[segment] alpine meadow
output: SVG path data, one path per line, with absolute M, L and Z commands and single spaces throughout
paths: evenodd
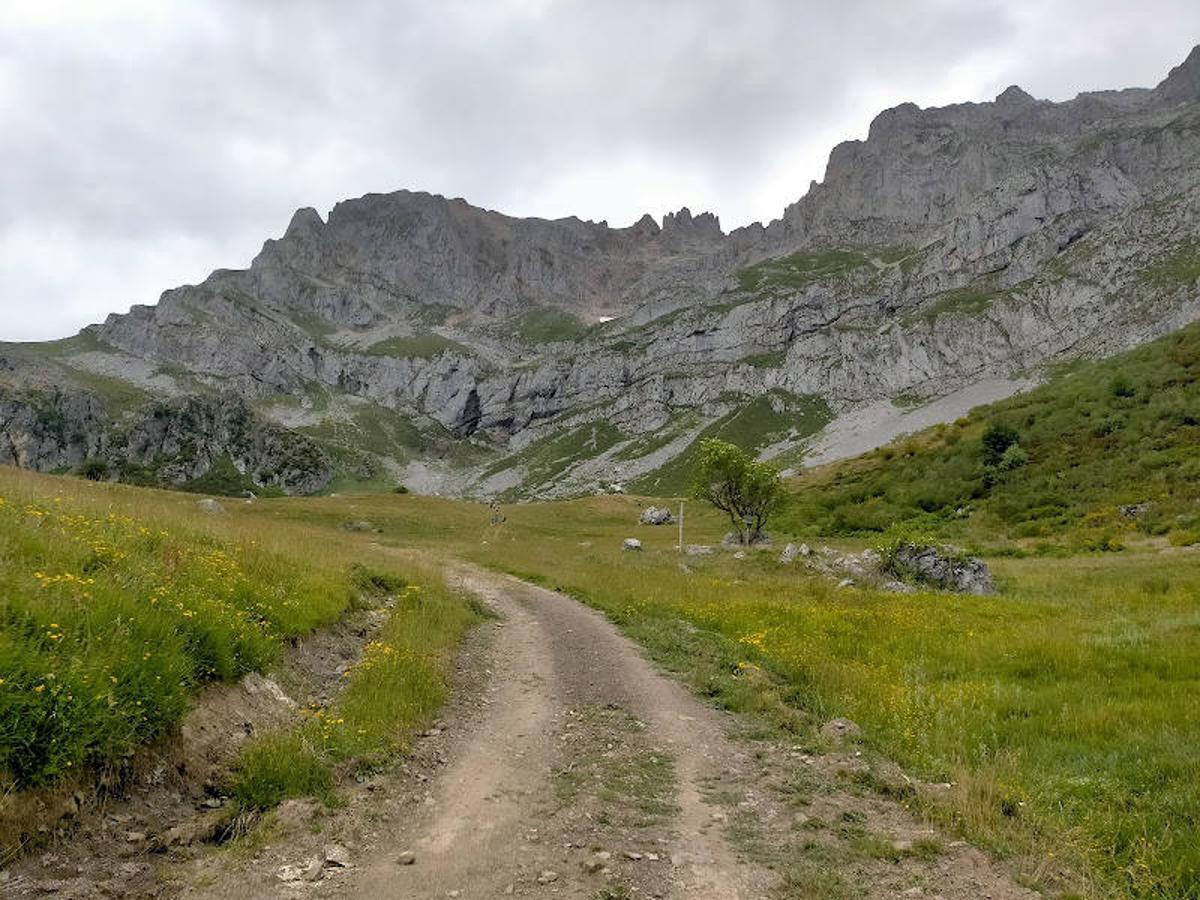
M 245 268 L 222 268 L 62 339 L 0 342 L 0 895 L 6 898 L 543 898 L 1200 900 L 1200 46 L 1148 87 L 1092 90 L 1049 101 L 1015 86 L 947 106 L 894 105 L 830 152 L 823 177 L 771 221 L 725 230 L 715 214 L 684 209 L 620 226 L 577 218 L 516 217 L 437 194 L 403 190 L 299 209 Z M 191 125 L 145 149 L 146 125 L 123 137 L 120 166 L 101 165 L 134 95 L 155 110 L 155 72 L 187 111 L 234 131 L 156 211 L 225 234 L 288 184 L 346 184 L 406 145 L 384 126 L 420 113 L 419 150 L 453 124 L 431 183 L 486 173 L 516 186 L 603 184 L 582 148 L 593 126 L 560 107 L 562 134 L 512 150 L 503 128 L 473 140 L 493 114 L 515 119 L 543 91 L 575 101 L 614 135 L 603 161 L 633 180 L 611 94 L 626 92 L 627 114 L 680 88 L 674 37 L 652 10 L 489 9 L 487 44 L 450 9 L 249 10 L 221 4 L 137 13 L 127 47 L 102 38 L 113 11 L 26 10 L 0 29 L 0 113 L 22 134 L 21 179 L 64 179 L 50 146 L 54 104 L 41 128 L 23 128 L 10 98 L 56 95 L 96 89 L 49 78 L 99 59 L 113 102 L 78 123 L 79 148 L 129 220 L 97 237 L 87 266 L 133 266 L 121 240 L 159 261 L 143 198 L 120 193 L 131 169 L 155 186 L 174 184 L 154 167 L 193 149 Z M 845 78 L 843 106 L 934 65 L 938 88 L 974 96 L 999 62 L 1061 87 L 1080 50 L 1061 46 L 1062 61 L 951 45 L 951 10 L 927 50 L 906 22 L 904 54 L 840 77 L 807 31 L 794 79 Z M 707 129 L 774 96 L 780 75 L 715 8 L 675 12 L 708 35 L 727 29 L 726 90 L 706 89 Z M 628 152 L 682 179 L 721 143 L 671 100 L 673 113 Z M 674 48 L 599 96 L 594 43 L 613 33 Z M 58 282 L 14 253 L 0 336 L 20 333 Z M 1150 50 L 1113 5 L 1079 27 L 1111 36 L 1102 70 L 1125 71 Z M 204 165 L 245 195 L 209 222 Z M 422 77 L 446 78 L 443 39 L 466 74 L 421 92 Z M 62 280 L 79 274 L 64 246 L 45 250 Z M 60 201 L 85 220 L 94 186 Z M 570 178 L 543 161 L 550 148 L 575 159 Z M 190 59 L 223 88 L 198 93 Z M 360 118 L 351 94 L 387 96 Z M 750 193 L 751 180 L 713 172 L 711 180 Z M 739 15 L 786 19 L 783 3 Z M 813 134 L 843 121 L 817 108 Z M 817 35 L 826 12 L 801 3 Z M 832 44 L 859 60 L 846 30 Z M 988 40 L 1028 41 L 1017 28 Z

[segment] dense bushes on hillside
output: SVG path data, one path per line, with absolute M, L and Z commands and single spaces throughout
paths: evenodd
M 1168 337 L 1101 363 L 1081 364 L 1050 379 L 1045 385 L 1001 402 L 976 409 L 968 417 L 897 442 L 859 459 L 804 476 L 785 519 L 797 530 L 845 534 L 879 532 L 916 523 L 935 531 L 961 531 L 968 519 L 974 528 L 1019 537 L 1039 537 L 1137 527 L 1148 533 L 1188 533 L 1200 526 L 1200 510 L 1193 503 L 1200 495 L 1200 326 L 1190 326 Z M 1120 512 L 1122 506 L 1138 506 L 1136 516 Z

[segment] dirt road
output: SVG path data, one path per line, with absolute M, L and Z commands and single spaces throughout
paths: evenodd
M 342 891 L 360 897 L 497 897 L 536 890 L 567 897 L 592 897 L 610 883 L 646 896 L 680 895 L 731 900 L 766 896 L 772 877 L 755 866 L 741 861 L 722 835 L 723 810 L 703 800 L 706 780 L 746 753 L 725 740 L 715 714 L 657 671 L 600 615 L 565 597 L 508 578 L 461 568 L 454 577 L 503 617 L 492 650 L 491 680 L 469 734 L 452 752 L 449 763 L 416 814 L 395 831 L 395 848 L 415 853 L 416 863 L 399 867 L 393 855 L 381 855 L 340 882 Z
M 591 898 L 597 900 L 643 897 L 743 900 L 772 897 L 922 896 L 1003 900 L 1038 896 L 1017 886 L 984 855 L 961 842 L 943 840 L 880 793 L 854 788 L 852 775 L 866 767 L 852 747 L 822 757 L 767 742 L 736 739 L 737 718 L 710 708 L 654 666 L 600 614 L 561 594 L 460 564 L 451 578 L 485 601 L 498 617 L 473 635 L 460 667 L 460 685 L 439 726 L 422 737 L 404 770 L 368 783 L 343 811 L 295 820 L 247 860 L 210 859 L 180 874 L 188 897 L 486 898 L 512 896 Z M 332 841 L 346 849 L 346 866 L 312 866 Z

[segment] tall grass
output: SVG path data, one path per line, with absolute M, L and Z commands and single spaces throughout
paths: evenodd
M 209 517 L 198 511 L 194 497 L 42 476 L 0 467 L 0 782 L 5 790 L 44 786 L 122 764 L 136 748 L 161 736 L 181 720 L 197 691 L 209 682 L 231 680 L 274 664 L 289 640 L 337 620 L 363 591 L 357 568 L 364 562 L 394 578 L 408 568 L 339 532 L 248 517 L 250 505 L 229 503 L 226 514 Z M 421 665 L 432 665 L 437 654 L 448 653 L 469 613 L 463 602 L 442 592 L 426 611 L 410 599 L 390 619 L 383 640 L 395 647 L 423 647 Z M 410 660 L 411 690 L 402 699 L 382 693 L 357 700 L 352 682 L 344 700 L 360 720 L 378 716 L 379 728 L 404 727 L 415 709 L 428 710 L 440 696 L 440 679 L 418 674 L 415 660 Z
M 290 564 L 251 545 L 230 545 L 193 532 L 163 529 L 114 512 L 103 515 L 81 511 L 59 496 L 45 503 L 0 497 L 0 673 L 0 769 L 19 786 L 41 786 L 74 769 L 116 763 L 138 745 L 154 739 L 182 716 L 190 695 L 205 681 L 233 679 L 274 662 L 283 641 L 337 616 L 347 601 L 347 585 L 307 567 Z

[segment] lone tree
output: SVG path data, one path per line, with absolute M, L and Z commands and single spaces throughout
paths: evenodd
M 752 544 L 761 537 L 768 517 L 779 507 L 783 498 L 782 484 L 778 473 L 772 466 L 761 462 L 735 445 L 718 439 L 705 439 L 700 442 L 694 479 L 693 492 L 695 497 L 709 502 L 728 515 L 741 544 Z

